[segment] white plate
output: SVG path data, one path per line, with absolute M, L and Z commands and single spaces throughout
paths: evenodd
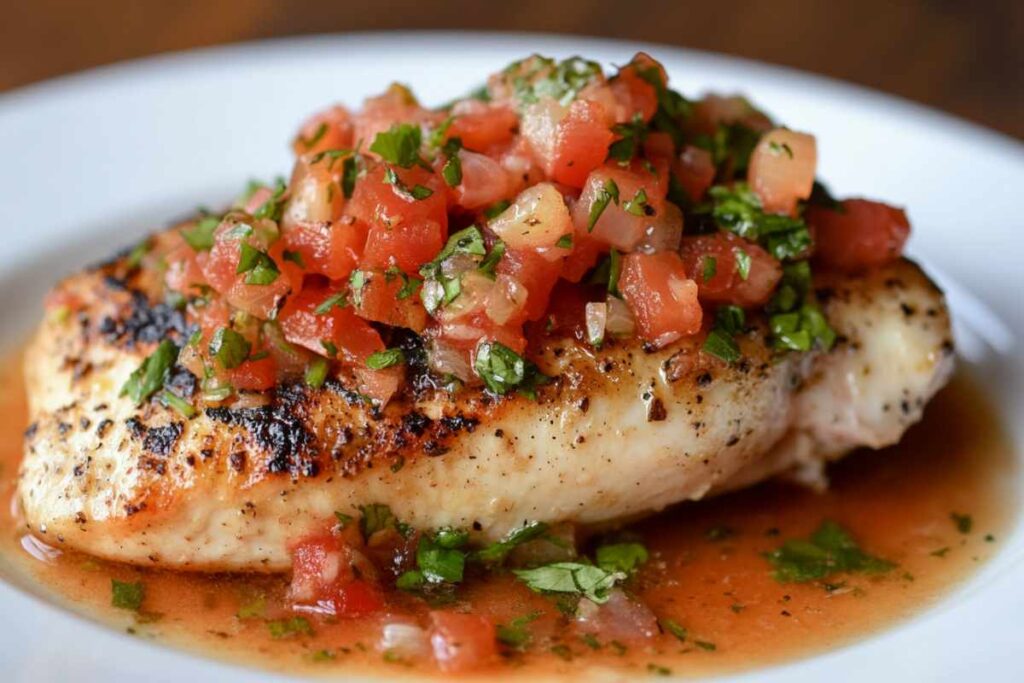
M 623 63 L 638 49 L 648 50 L 664 63 L 681 92 L 743 91 L 789 126 L 814 132 L 820 145 L 821 175 L 839 195 L 864 194 L 907 205 L 915 229 L 911 251 L 939 273 L 950 291 L 960 345 L 1000 406 L 1019 453 L 1024 442 L 1024 362 L 1019 345 L 1024 333 L 1024 229 L 1019 194 L 1024 188 L 1024 147 L 1010 139 L 890 97 L 800 73 L 724 57 L 658 46 L 550 36 L 392 33 L 293 40 L 235 46 L 156 58 L 58 79 L 0 97 L 0 223 L 5 227 L 5 249 L 0 250 L 0 306 L 5 316 L 4 343 L 21 337 L 38 314 L 42 294 L 59 274 L 107 253 L 196 205 L 221 203 L 252 177 L 271 177 L 290 168 L 287 141 L 302 117 L 336 99 L 352 105 L 394 79 L 410 83 L 425 102 L 438 103 L 468 91 L 484 75 L 533 50 L 562 57 L 578 53 L 609 63 Z M 754 672 L 733 679 L 765 681 L 962 680 L 1019 680 L 1024 642 L 1024 539 L 1019 531 L 1003 541 L 1002 553 L 963 588 L 920 616 L 852 646 L 797 663 Z M 102 629 L 0 581 L 0 677 L 8 681 L 271 681 L 277 678 L 202 660 Z

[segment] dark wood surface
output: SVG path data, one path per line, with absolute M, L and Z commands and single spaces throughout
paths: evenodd
M 815 72 L 852 81 L 930 105 L 1024 139 L 1024 0 L 817 0 L 748 0 L 613 2 L 605 0 L 530 0 L 429 2 L 425 0 L 289 0 L 4 0 L 0 30 L 0 91 L 93 66 L 161 52 L 268 37 L 330 32 L 399 29 L 489 29 L 563 32 L 658 42 L 733 54 Z

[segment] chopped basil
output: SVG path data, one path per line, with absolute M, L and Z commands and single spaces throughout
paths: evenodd
M 451 235 L 447 241 L 445 246 L 437 256 L 432 263 L 439 263 L 455 253 L 461 253 L 483 257 L 486 253 L 486 248 L 481 231 L 474 224 Z
M 595 564 L 608 572 L 618 572 L 629 575 L 649 559 L 649 554 L 644 545 L 634 542 L 625 542 L 603 545 L 598 547 L 595 556 Z
M 248 358 L 251 351 L 251 343 L 239 333 L 228 327 L 220 327 L 214 334 L 208 346 L 210 355 L 216 358 L 224 369 L 232 369 L 238 367 Z
M 388 131 L 378 133 L 369 149 L 388 162 L 404 168 L 410 168 L 415 165 L 430 167 L 419 155 L 422 142 L 422 131 L 418 125 L 402 123 L 393 125 Z
M 260 618 L 264 617 L 266 610 L 266 598 L 262 595 L 258 595 L 247 603 L 241 606 L 235 616 L 241 620 Z
M 321 339 L 320 342 L 321 346 L 328 357 L 333 358 L 337 357 L 338 353 L 338 349 L 334 342 L 328 339 Z
M 211 250 L 214 244 L 214 234 L 216 229 L 220 223 L 220 218 L 212 216 L 205 216 L 196 221 L 192 226 L 188 227 L 182 228 L 180 232 L 183 238 L 192 249 L 197 252 Z
M 659 624 L 664 631 L 671 634 L 681 642 L 685 642 L 688 635 L 688 630 L 673 620 L 669 619 L 659 620 Z
M 738 345 L 733 337 L 742 332 L 745 326 L 745 313 L 741 307 L 730 305 L 724 305 L 717 308 L 715 323 L 708 335 L 702 347 L 703 351 L 728 363 L 737 362 L 741 357 Z
M 836 335 L 829 325 L 823 314 L 816 304 L 808 302 L 795 311 L 775 314 L 768 319 L 775 347 L 780 350 L 809 351 L 816 345 L 827 351 L 835 344 Z
M 344 308 L 348 306 L 348 301 L 347 294 L 342 291 L 334 294 L 328 297 L 313 310 L 316 315 L 325 315 L 330 312 L 333 308 Z
M 148 239 L 141 242 L 131 249 L 131 250 L 125 258 L 125 266 L 129 269 L 133 269 L 138 268 L 141 263 L 142 259 L 151 249 L 151 245 Z
M 182 398 L 168 389 L 164 389 L 160 395 L 160 401 L 166 406 L 172 408 L 187 419 L 193 418 L 197 412 L 190 402 Z
M 609 178 L 604 183 L 597 193 L 592 203 L 589 211 L 587 227 L 588 232 L 592 232 L 596 224 L 610 202 L 614 201 L 617 206 L 620 200 L 619 193 L 619 189 L 615 181 Z
M 130 610 L 138 612 L 145 597 L 145 589 L 142 582 L 122 582 L 112 578 L 111 583 L 111 605 L 116 608 Z
M 558 239 L 556 243 L 556 247 L 560 248 L 567 249 L 571 248 L 573 244 L 573 236 L 570 234 L 565 234 Z
M 445 155 L 446 159 L 441 171 L 441 175 L 448 186 L 455 187 L 459 185 L 462 181 L 462 169 L 460 157 L 458 155 L 459 150 L 463 148 L 461 138 L 452 138 L 445 142 L 442 148 L 442 153 Z
M 506 250 L 506 244 L 502 241 L 498 240 L 493 245 L 490 251 L 480 264 L 478 270 L 485 275 L 493 279 L 495 278 L 496 269 L 502 258 Z
M 431 147 L 436 149 L 443 147 L 447 133 L 456 117 L 453 115 L 449 115 L 436 127 L 432 129 L 427 138 L 427 144 Z
M 403 284 L 396 293 L 396 300 L 403 300 L 413 295 L 418 287 L 422 284 L 422 280 L 409 276 L 394 266 L 385 271 L 385 277 L 387 282 L 393 281 L 396 277 L 401 279 Z
M 511 349 L 498 342 L 481 342 L 477 347 L 474 369 L 484 382 L 488 390 L 503 395 L 514 389 L 529 397 L 535 396 L 536 387 L 548 380 L 535 366 Z
M 462 581 L 467 553 L 459 549 L 468 541 L 468 536 L 465 532 L 442 529 L 434 535 L 424 534 L 420 537 L 416 555 L 417 567 L 426 581 L 433 583 L 458 583 Z
M 795 260 L 805 255 L 811 245 L 810 234 L 803 220 L 783 215 L 765 213 L 757 195 L 744 183 L 735 183 L 731 188 L 720 184 L 709 189 L 713 204 L 711 215 L 720 227 L 746 239 L 756 241 L 779 261 Z
M 513 570 L 513 573 L 533 590 L 540 592 L 567 593 L 581 595 L 600 605 L 608 600 L 611 590 L 617 582 L 625 578 L 625 573 L 610 571 L 597 566 L 575 562 L 557 562 L 531 569 Z
M 418 183 L 410 189 L 401 180 L 392 167 L 385 167 L 384 182 L 394 187 L 396 192 L 405 197 L 415 200 L 423 200 L 433 195 L 433 190 Z
M 305 269 L 307 267 L 301 253 L 297 251 L 284 250 L 283 253 L 283 260 L 294 263 L 301 268 Z
M 751 258 L 748 252 L 742 249 L 736 248 L 734 252 L 736 271 L 742 281 L 745 281 L 749 278 L 751 265 Z
M 376 533 L 387 528 L 395 528 L 403 536 L 407 535 L 409 528 L 398 520 L 386 504 L 370 504 L 360 508 L 361 515 L 360 522 L 360 529 L 363 535 L 367 540 Z
M 359 172 L 357 161 L 353 155 L 345 158 L 343 162 L 340 183 L 344 197 L 347 199 L 352 197 Z
M 593 271 L 588 281 L 590 284 L 601 285 L 605 285 L 609 293 L 615 296 L 620 296 L 618 289 L 618 284 L 621 272 L 621 254 L 614 248 L 610 250 L 608 257 L 601 261 Z
M 350 291 L 354 304 L 359 308 L 362 304 L 362 291 L 367 281 L 367 277 L 365 272 L 361 270 L 354 270 L 350 275 L 349 280 Z
M 172 341 L 165 339 L 160 343 L 155 351 L 143 361 L 141 365 L 132 373 L 120 390 L 120 396 L 129 396 L 137 406 L 162 388 L 171 368 L 177 360 L 179 349 Z
M 326 122 L 321 122 L 315 131 L 313 135 L 308 138 L 305 137 L 300 134 L 299 141 L 307 151 L 315 145 L 322 139 L 328 130 L 328 126 Z
M 524 649 L 532 639 L 532 635 L 527 626 L 541 616 L 539 612 L 532 612 L 524 616 L 515 618 L 507 624 L 500 624 L 497 626 L 496 633 L 498 641 L 507 647 L 518 650 Z
M 310 623 L 306 618 L 296 616 L 291 618 L 268 621 L 267 626 L 271 637 L 275 639 L 279 639 L 301 635 L 313 636 L 314 632 Z
M 717 272 L 717 260 L 715 257 L 706 255 L 702 257 L 703 265 L 702 274 L 704 282 L 707 282 L 715 276 Z
M 402 349 L 396 347 L 373 353 L 366 360 L 366 366 L 371 369 L 375 370 L 379 370 L 401 364 L 405 362 L 405 357 Z
M 950 516 L 950 517 L 960 534 L 968 534 L 972 531 L 973 525 L 973 518 L 968 514 L 962 514 L 954 512 Z
M 780 582 L 805 582 L 821 579 L 841 572 L 862 572 L 871 574 L 884 573 L 896 566 L 891 562 L 869 555 L 860 549 L 850 534 L 833 521 L 824 521 L 809 539 L 794 539 L 786 541 L 779 549 L 764 554 L 774 568 L 773 577 Z
M 275 182 L 273 193 L 264 203 L 253 212 L 253 217 L 258 219 L 262 218 L 266 218 L 276 221 L 280 221 L 282 215 L 285 202 L 285 194 L 287 190 L 287 186 L 282 179 L 278 178 Z
M 631 121 L 614 125 L 611 131 L 620 137 L 609 146 L 608 158 L 624 165 L 628 165 L 641 149 L 643 143 L 647 135 L 647 125 L 638 111 L 634 116 Z
M 711 152 L 713 162 L 719 170 L 720 175 L 724 173 L 727 180 L 745 175 L 751 155 L 761 137 L 762 133 L 739 122 L 718 124 L 713 136 L 699 135 L 694 141 L 695 145 Z
M 484 216 L 489 220 L 495 218 L 506 210 L 512 203 L 508 200 L 502 200 L 484 210 Z
M 545 522 L 533 521 L 512 531 L 499 541 L 494 542 L 475 552 L 474 559 L 487 563 L 501 563 L 511 551 L 517 546 L 540 537 L 546 533 L 549 527 Z
M 509 78 L 517 99 L 521 105 L 532 104 L 543 98 L 552 98 L 565 106 L 571 103 L 580 91 L 602 72 L 600 64 L 577 56 L 571 57 L 557 63 L 552 59 L 536 55 L 513 63 L 504 70 L 505 77 Z
M 268 285 L 276 281 L 280 273 L 277 265 L 267 253 L 253 247 L 245 242 L 240 242 L 240 256 L 238 265 L 236 269 L 237 274 L 245 274 L 245 284 L 254 285 Z
M 304 380 L 307 385 L 314 389 L 320 388 L 324 383 L 327 376 L 329 366 L 327 361 L 322 358 L 316 358 L 310 362 L 305 371 Z

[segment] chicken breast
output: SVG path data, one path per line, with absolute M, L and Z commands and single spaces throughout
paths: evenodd
M 189 326 L 179 311 L 150 301 L 143 276 L 121 277 L 123 261 L 70 277 L 58 289 L 59 297 L 75 302 L 76 315 L 49 317 L 40 328 L 25 357 L 31 414 L 19 484 L 20 503 L 29 528 L 48 542 L 131 563 L 201 570 L 286 571 L 290 566 L 289 543 L 325 525 L 336 511 L 357 515 L 360 506 L 383 502 L 402 520 L 423 529 L 451 525 L 472 529 L 480 539 L 493 539 L 529 521 L 604 524 L 653 512 L 673 503 L 747 485 L 785 471 L 814 472 L 814 464 L 861 446 L 880 447 L 895 442 L 948 377 L 953 363 L 950 326 L 942 295 L 914 263 L 903 260 L 867 275 L 836 280 L 819 293 L 840 340 L 830 353 L 776 355 L 766 348 L 762 321 L 740 340 L 743 360 L 730 366 L 700 351 L 700 341 L 692 338 L 651 353 L 635 341 L 615 343 L 597 352 L 570 339 L 553 340 L 537 363 L 554 380 L 539 390 L 537 400 L 515 395 L 502 399 L 473 388 L 452 396 L 434 385 L 413 359 L 413 389 L 379 410 L 355 393 L 353 378 L 342 376 L 315 390 L 301 384 L 281 385 L 270 399 L 254 396 L 247 407 L 202 407 L 190 420 L 153 400 L 139 407 L 118 392 L 128 377 L 161 338 L 185 339 Z M 178 367 L 171 381 L 187 393 L 196 379 Z

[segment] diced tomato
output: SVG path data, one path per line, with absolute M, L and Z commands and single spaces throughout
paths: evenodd
M 243 240 L 255 249 L 266 252 L 271 229 L 259 221 L 237 217 L 224 220 L 215 232 L 215 241 L 212 249 L 199 263 L 206 281 L 233 306 L 262 319 L 268 319 L 291 288 L 289 277 L 282 272 L 269 284 L 245 284 L 246 273 L 237 273 L 241 252 L 241 244 Z M 243 237 L 237 228 L 248 226 L 252 232 L 249 236 Z M 281 263 L 275 262 L 277 269 L 281 271 Z
M 256 360 L 247 360 L 235 368 L 227 370 L 227 376 L 232 386 L 240 390 L 263 391 L 275 386 L 277 378 L 277 365 L 274 357 L 268 354 Z
M 550 294 L 559 277 L 562 265 L 560 261 L 551 261 L 535 251 L 527 249 L 521 250 L 509 248 L 498 265 L 497 272 L 511 277 L 518 281 L 527 291 L 527 299 L 523 312 L 527 320 L 537 320 L 543 316 L 549 301 Z
M 359 552 L 351 548 L 335 535 L 324 533 L 307 537 L 292 547 L 292 578 L 289 594 L 290 600 L 297 606 L 307 605 L 316 607 L 318 611 L 328 610 L 333 616 L 352 617 L 378 613 L 386 606 L 379 588 L 364 578 L 359 578 L 352 569 L 354 555 Z
M 183 240 L 179 245 L 171 249 L 167 254 L 166 259 L 167 269 L 164 277 L 166 285 L 171 289 L 185 295 L 192 295 L 197 293 L 197 288 L 205 284 L 205 279 L 196 257 L 196 252 Z
M 611 122 L 608 113 L 600 104 L 585 100 L 577 100 L 571 104 L 566 115 L 558 125 L 556 141 L 550 166 L 550 175 L 555 181 L 577 188 L 582 188 L 589 174 L 604 162 L 614 136 L 610 129 Z
M 781 276 L 781 268 L 778 262 L 760 247 L 730 233 L 715 234 L 683 238 L 680 252 L 685 269 L 697 283 L 700 300 L 721 303 L 730 303 L 745 307 L 762 304 L 768 301 Z M 749 261 L 749 269 L 744 279 L 741 265 Z
M 456 104 L 451 112 L 455 117 L 447 132 L 447 138 L 459 137 L 465 149 L 482 152 L 495 145 L 501 145 L 511 140 L 519 125 L 518 116 L 511 107 L 503 105 L 493 105 L 475 100 L 466 100 Z
M 691 201 L 699 202 L 713 183 L 716 172 L 712 157 L 709 151 L 688 144 L 680 154 L 677 161 L 673 165 L 673 172 Z
M 752 189 L 760 198 L 766 212 L 773 213 L 794 214 L 798 200 L 807 199 L 810 195 L 815 177 L 817 161 L 816 142 L 813 136 L 780 128 L 773 130 L 762 136 L 751 156 L 748 169 L 748 181 Z
M 664 210 L 668 174 L 662 168 L 653 173 L 638 162 L 627 168 L 623 168 L 617 164 L 606 164 L 589 175 L 579 201 L 573 207 L 573 218 L 577 233 L 586 232 L 593 239 L 625 252 L 632 251 L 644 238 L 653 218 Z M 592 230 L 588 231 L 591 213 L 595 203 L 601 201 L 604 205 Z M 609 188 L 618 194 L 618 203 L 609 192 Z
M 416 199 L 392 184 L 387 183 L 384 166 L 376 166 L 357 184 L 350 203 L 350 213 L 370 226 L 361 264 L 362 268 L 384 270 L 393 265 L 410 274 L 415 274 L 421 265 L 433 259 L 443 246 L 447 237 L 447 215 L 444 185 L 438 176 L 421 168 L 394 169 L 399 180 L 409 193 L 419 185 L 432 193 L 423 199 Z
M 833 268 L 846 272 L 857 272 L 879 266 L 899 258 L 910 231 L 910 225 L 904 210 L 879 202 L 863 199 L 849 199 L 842 202 L 842 212 L 818 206 L 808 206 L 804 217 L 815 233 L 815 260 L 828 268 Z
M 441 670 L 447 673 L 457 673 L 477 670 L 497 662 L 498 652 L 495 625 L 485 616 L 447 611 L 432 611 L 430 615 L 431 621 L 430 640 L 435 659 Z
M 368 229 L 365 223 L 350 216 L 344 216 L 340 219 L 333 222 L 298 224 L 285 231 L 283 240 L 287 249 L 298 254 L 307 272 L 321 274 L 333 280 L 339 280 L 347 278 L 359 262 L 367 237 Z
M 570 282 L 579 282 L 589 270 L 597 264 L 603 254 L 607 253 L 608 249 L 607 245 L 590 237 L 584 226 L 581 231 L 578 225 L 573 237 L 574 242 L 573 250 L 563 261 L 562 277 Z
M 639 113 L 644 121 L 649 121 L 654 115 L 658 106 L 656 89 L 649 79 L 653 79 L 664 85 L 667 81 L 667 76 L 662 65 L 645 53 L 640 52 L 624 68 L 610 81 L 610 85 L 620 101 L 626 104 L 627 121 Z
M 397 393 L 405 378 L 404 366 L 398 365 L 379 370 L 375 370 L 363 367 L 357 367 L 353 370 L 357 378 L 360 391 L 381 405 L 387 404 L 392 396 Z
M 314 115 L 303 124 L 293 143 L 293 149 L 296 155 L 309 154 L 315 154 L 323 151 L 350 148 L 353 142 L 353 126 L 351 114 L 342 106 L 334 106 L 327 110 Z
M 410 287 L 407 280 L 398 274 L 379 271 L 366 272 L 364 283 L 354 303 L 356 312 L 365 319 L 421 332 L 426 328 L 427 314 L 418 295 L 419 286 Z
M 619 290 L 635 316 L 640 337 L 658 347 L 664 346 L 682 337 L 694 334 L 701 329 L 702 311 L 697 298 L 698 288 L 695 282 L 688 278 L 682 261 L 678 255 L 672 252 L 663 252 L 655 254 L 629 254 L 623 257 L 619 286 Z
M 330 222 L 340 217 L 346 199 L 340 185 L 340 177 L 345 162 L 336 158 L 305 155 L 296 160 L 289 186 L 290 194 L 282 215 L 282 227 L 287 230 L 295 225 Z
M 728 124 L 739 123 L 756 131 L 767 131 L 773 126 L 769 118 L 754 108 L 747 99 L 741 96 L 723 96 L 715 94 L 709 94 L 694 104 L 692 115 L 687 122 L 687 127 L 692 133 L 710 135 L 715 134 L 718 124 Z
M 429 127 L 439 124 L 445 116 L 443 112 L 427 110 L 421 107 L 409 89 L 401 84 L 393 83 L 382 95 L 365 100 L 362 111 L 353 118 L 354 129 L 353 138 L 366 151 L 374 141 L 377 134 L 386 131 L 394 125 L 401 123 L 423 124 Z
M 321 355 L 328 355 L 324 342 L 332 343 L 339 351 L 339 359 L 347 364 L 359 367 L 363 367 L 368 356 L 385 348 L 380 336 L 374 328 L 356 314 L 350 306 L 345 307 L 333 306 L 326 313 L 318 314 L 315 309 L 326 300 L 341 290 L 335 286 L 326 286 L 307 283 L 303 290 L 289 297 L 279 314 L 278 318 L 287 341 L 301 346 Z
M 531 344 L 538 339 L 542 339 L 549 334 L 558 336 L 567 335 L 572 336 L 581 341 L 586 340 L 585 309 L 587 303 L 605 300 L 606 288 L 590 285 L 572 284 L 565 281 L 559 281 L 552 290 L 549 306 L 543 318 L 529 327 Z

